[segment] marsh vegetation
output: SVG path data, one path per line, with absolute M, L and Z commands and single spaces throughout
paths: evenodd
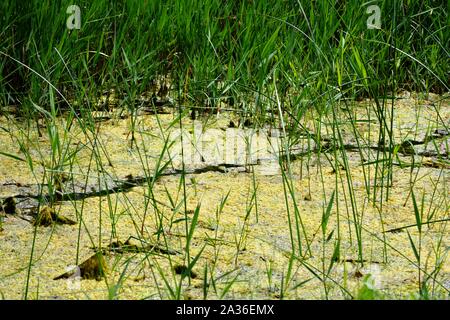
M 79 1 L 81 28 L 68 29 L 70 1 L 1 2 L 0 7 L 0 147 L 0 297 L 20 299 L 448 299 L 450 290 L 449 175 L 450 134 L 449 57 L 448 7 L 437 1 L 378 1 L 362 4 L 358 1 L 206 1 L 115 1 L 113 6 L 102 1 Z M 372 14 L 368 6 L 379 8 L 381 25 L 377 29 L 367 23 Z

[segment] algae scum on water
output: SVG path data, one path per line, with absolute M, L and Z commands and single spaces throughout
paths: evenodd
M 236 120 L 233 114 L 225 112 L 194 120 L 173 111 L 129 115 L 113 109 L 91 116 L 98 119 L 93 130 L 87 131 L 74 120 L 70 125 L 64 117 L 40 122 L 41 132 L 9 116 L 0 118 L 0 201 L 0 294 L 7 299 L 23 298 L 25 289 L 29 297 L 37 299 L 159 299 L 163 298 L 207 299 L 347 299 L 368 296 L 383 298 L 414 298 L 419 289 L 437 298 L 447 297 L 450 289 L 449 176 L 450 112 L 448 96 L 408 94 L 394 101 L 392 120 L 394 146 L 380 142 L 380 130 L 371 100 L 335 106 L 337 119 L 318 121 L 315 109 L 305 113 L 301 124 L 286 130 L 279 126 L 256 127 Z M 55 136 L 59 137 L 55 154 Z

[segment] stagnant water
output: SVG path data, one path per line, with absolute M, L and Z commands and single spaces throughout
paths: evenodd
M 186 265 L 186 215 L 189 227 L 199 209 L 198 222 L 190 242 L 190 258 L 200 255 L 193 269 L 195 277 L 183 280 L 182 298 L 202 299 L 207 282 L 209 298 L 285 298 L 290 299 L 351 298 L 369 277 L 373 287 L 391 297 L 409 297 L 418 290 L 419 280 L 427 279 L 436 296 L 446 296 L 450 288 L 448 174 L 450 108 L 448 98 L 410 96 L 395 101 L 393 123 L 395 147 L 392 151 L 380 146 L 377 118 L 371 102 L 351 105 L 351 111 L 339 107 L 339 130 L 342 140 L 337 149 L 333 147 L 336 129 L 331 118 L 322 118 L 319 139 L 317 115 L 312 111 L 301 120 L 304 127 L 293 136 L 281 128 L 267 127 L 256 129 L 230 125 L 237 122 L 231 114 L 221 114 L 202 120 L 183 119 L 181 128 L 175 114 L 138 115 L 132 128 L 130 117 L 115 117 L 115 111 L 99 115 L 95 131 L 86 134 L 75 122 L 67 132 L 67 123 L 61 118 L 41 128 L 42 136 L 36 130 L 6 117 L 0 117 L 0 144 L 0 197 L 5 206 L 5 199 L 14 199 L 14 210 L 1 215 L 0 248 L 0 292 L 5 298 L 22 298 L 27 285 L 29 297 L 45 299 L 63 298 L 100 299 L 111 297 L 113 285 L 119 284 L 115 293 L 120 298 L 170 298 L 168 286 L 176 287 L 180 280 L 181 266 Z M 69 266 L 80 264 L 102 247 L 107 271 L 100 279 L 53 279 L 65 272 Z M 35 226 L 39 198 L 43 208 L 52 200 L 54 213 L 77 223 L 73 225 L 52 223 L 47 226 Z M 418 233 L 411 188 L 426 223 Z M 52 153 L 50 133 L 60 135 L 60 153 Z M 381 164 L 389 159 L 393 160 L 392 183 L 386 200 L 389 169 Z M 321 226 L 331 198 L 333 203 L 326 229 Z M 420 250 L 420 269 L 409 238 Z M 49 199 L 49 180 L 55 183 L 55 197 Z M 28 285 L 27 275 L 31 254 L 32 264 Z

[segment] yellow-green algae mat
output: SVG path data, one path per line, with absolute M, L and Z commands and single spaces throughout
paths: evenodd
M 349 169 L 335 171 L 323 155 L 292 161 L 285 183 L 279 170 L 264 171 L 265 161 L 247 170 L 226 170 L 186 175 L 186 211 L 183 201 L 184 194 L 180 175 L 161 176 L 150 188 L 146 182 L 121 192 L 55 203 L 57 213 L 80 223 L 73 225 L 53 225 L 49 227 L 36 227 L 18 215 L 3 215 L 0 236 L 0 296 L 9 299 L 21 299 L 28 285 L 28 298 L 37 299 L 160 299 L 171 298 L 169 286 L 174 290 L 181 281 L 176 266 L 185 265 L 186 225 L 183 219 L 188 215 L 188 229 L 198 207 L 198 221 L 190 245 L 191 260 L 202 251 L 193 269 L 195 276 L 182 278 L 181 299 L 202 299 L 208 285 L 207 299 L 242 299 L 340 299 L 355 296 L 367 275 L 371 275 L 375 289 L 385 293 L 387 298 L 407 298 L 418 291 L 419 279 L 427 282 L 439 297 L 446 298 L 450 288 L 449 235 L 448 167 L 421 167 L 417 175 L 417 168 L 395 166 L 389 199 L 374 202 L 367 197 L 363 169 L 371 171 L 371 185 L 375 169 L 374 163 L 362 167 L 358 152 L 348 152 Z M 139 116 L 135 145 L 130 148 L 130 119 L 115 119 L 97 124 L 98 160 L 103 165 L 99 174 L 89 143 L 94 136 L 87 138 L 75 124 L 65 138 L 67 150 L 79 148 L 70 167 L 62 168 L 80 181 L 88 177 L 91 188 L 98 176 L 108 175 L 116 179 L 131 180 L 144 174 L 143 167 L 151 177 L 168 134 L 177 128 L 174 115 Z M 51 154 L 48 136 L 38 137 L 34 129 L 28 134 L 24 126 L 2 117 L 0 126 L 7 129 L 0 132 L 0 141 L 3 153 L 19 155 L 18 141 L 26 147 L 35 165 L 32 172 L 26 162 L 0 155 L 0 198 L 16 195 L 21 186 L 42 183 L 45 172 L 43 164 L 49 165 Z M 95 253 L 94 248 L 106 248 L 113 243 L 124 243 L 128 238 L 137 247 L 143 241 L 167 248 L 178 254 L 165 254 L 156 250 L 115 252 L 103 249 L 107 273 L 99 280 L 52 280 L 66 271 L 68 266 L 82 263 Z M 443 122 L 449 123 L 448 101 L 438 109 L 426 105 L 427 100 L 408 99 L 397 102 L 396 135 L 401 138 L 410 133 L 402 131 L 409 124 L 426 127 L 428 119 L 435 119 L 437 109 Z M 419 243 L 418 227 L 411 227 L 393 232 L 382 232 L 416 224 L 412 197 L 410 193 L 412 180 L 418 206 L 424 208 L 425 216 L 433 212 L 433 219 L 445 221 L 423 225 Z M 210 126 L 211 130 L 225 131 L 230 120 L 222 114 Z M 324 239 L 321 227 L 322 218 L 332 196 L 334 200 Z M 360 237 L 363 259 L 360 264 L 353 211 L 361 225 Z M 338 236 L 341 240 L 339 256 L 329 269 Z M 351 176 L 351 184 L 356 207 L 352 208 L 347 176 Z M 420 252 L 420 274 L 411 240 Z M 56 123 L 61 138 L 65 124 L 61 118 Z M 183 120 L 184 127 L 192 131 L 194 124 L 189 120 Z M 297 234 L 296 222 L 300 231 L 300 249 Z M 411 163 L 411 157 L 404 156 L 405 163 Z M 422 156 L 421 162 L 432 161 Z M 29 270 L 33 242 L 34 248 Z M 295 248 L 292 252 L 292 237 Z

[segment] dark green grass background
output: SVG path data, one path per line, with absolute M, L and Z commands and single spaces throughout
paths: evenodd
M 171 79 L 171 88 L 192 105 L 205 105 L 214 108 L 221 99 L 232 105 L 249 102 L 252 113 L 264 110 L 264 100 L 257 97 L 272 96 L 275 83 L 282 100 L 288 99 L 293 108 L 303 99 L 319 99 L 316 97 L 360 97 L 383 96 L 401 89 L 440 93 L 448 91 L 449 69 L 449 31 L 448 2 L 442 1 L 330 1 L 278 1 L 248 0 L 236 1 L 214 0 L 202 1 L 186 0 L 152 1 L 148 0 L 88 1 L 23 0 L 19 1 L 0 1 L 0 98 L 3 105 L 20 104 L 26 107 L 31 100 L 42 105 L 48 104 L 48 84 L 27 68 L 12 59 L 17 59 L 43 76 L 69 98 L 98 94 L 102 89 L 115 88 L 125 91 L 131 96 L 151 89 L 157 76 L 166 75 Z M 67 6 L 77 4 L 81 9 L 81 29 L 71 31 L 66 28 Z M 378 5 L 381 10 L 381 30 L 368 30 L 366 23 L 370 15 L 365 11 L 369 5 Z

